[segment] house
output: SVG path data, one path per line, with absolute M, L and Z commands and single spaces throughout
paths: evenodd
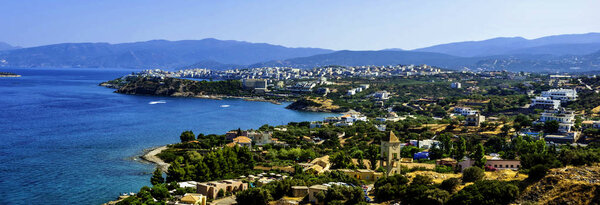
M 535 121 L 534 124 L 539 124 L 551 121 L 557 121 L 559 124 L 559 132 L 564 133 L 570 132 L 572 127 L 574 126 L 575 116 L 574 112 L 569 110 L 562 109 L 560 110 L 545 110 L 542 114 L 539 120 Z
M 252 140 L 249 138 L 245 136 L 242 136 L 234 138 L 232 143 L 227 144 L 227 146 L 233 147 L 232 146 L 238 145 L 242 147 L 248 147 L 250 149 L 252 145 Z
M 178 204 L 182 204 L 199 205 L 206 205 L 207 199 L 207 197 L 201 194 L 187 193 L 180 199 Z
M 351 96 L 356 94 L 356 89 L 351 89 L 347 91 L 346 95 Z
M 568 132 L 566 133 L 557 135 L 553 134 L 554 135 L 548 135 L 544 136 L 544 140 L 547 142 L 551 142 L 559 144 L 570 144 L 574 143 L 578 140 L 579 136 L 579 132 Z
M 454 112 L 460 114 L 464 116 L 473 115 L 478 113 L 478 111 L 468 107 L 455 107 L 454 110 Z
M 386 124 L 378 124 L 380 125 L 375 125 L 376 128 L 380 131 L 385 131 L 386 129 Z
M 389 97 L 390 93 L 384 90 L 385 91 L 378 91 L 373 94 L 373 97 L 378 100 L 385 100 L 389 99 Z
M 450 87 L 452 88 L 459 89 L 463 86 L 462 85 L 460 82 L 455 82 L 451 83 Z
M 532 104 L 531 102 L 530 108 L 549 109 L 559 109 L 560 107 L 561 101 L 559 100 L 553 100 L 552 98 L 548 97 L 537 97 L 533 99 L 532 100 Z
M 242 136 L 248 136 L 248 131 L 244 130 L 230 130 L 232 131 L 228 131 L 225 135 L 227 140 L 232 140 L 237 137 Z
M 487 160 L 485 166 L 490 168 L 492 167 L 498 170 L 507 169 L 514 170 L 518 170 L 520 167 L 520 161 L 515 159 L 516 160 L 509 160 L 500 158 L 497 154 L 490 154 L 489 156 L 485 156 Z M 470 157 L 465 157 L 462 162 L 458 162 L 458 166 L 461 171 L 461 173 L 465 169 L 472 166 L 475 162 L 475 160 L 468 158 Z
M 444 158 L 436 160 L 436 165 L 439 166 L 441 165 L 446 166 L 452 167 L 453 169 L 457 166 L 458 162 L 454 159 L 450 158 Z
M 347 122 L 367 121 L 367 117 L 363 115 L 359 114 L 348 114 L 341 116 L 340 120 Z
M 547 91 L 543 91 L 541 95 L 543 97 L 548 97 L 555 100 L 559 100 L 562 102 L 574 101 L 578 98 L 576 89 L 551 89 Z
M 434 147 L 435 146 L 439 146 L 440 142 L 436 140 L 426 139 L 424 140 L 410 140 L 409 142 L 410 144 L 418 147 L 424 149 L 429 149 Z
M 305 163 L 300 166 L 303 166 L 304 167 L 303 171 L 313 171 L 320 174 L 326 171 L 328 171 L 331 165 L 329 161 L 329 155 L 325 155 L 325 156 L 317 158 L 316 158 L 309 163 Z
M 372 170 L 366 169 L 359 169 L 355 170 L 347 169 L 339 169 L 339 171 L 341 171 L 350 176 L 355 178 L 359 180 L 372 181 L 376 181 L 380 178 L 383 177 L 383 173 L 379 172 L 376 172 Z
M 465 125 L 468 126 L 480 126 L 481 123 L 485 121 L 485 116 L 481 115 L 478 113 L 471 115 L 467 115 L 465 119 Z
M 255 145 L 261 146 L 267 144 L 273 143 L 272 136 L 272 132 L 264 131 L 252 131 L 247 133 L 249 135 L 247 135 L 252 141 L 250 142 L 254 142 Z
M 215 199 L 216 198 L 219 191 L 219 190 L 223 190 L 224 192 L 228 192 L 232 193 L 245 190 L 248 189 L 248 184 L 244 183 L 240 180 L 224 180 L 220 181 L 214 181 L 202 183 L 197 184 L 197 192 L 211 199 Z
M 309 194 L 309 188 L 306 186 L 292 186 L 291 189 L 292 189 L 292 193 L 293 197 L 304 197 Z

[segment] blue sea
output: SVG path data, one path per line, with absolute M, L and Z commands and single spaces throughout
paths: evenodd
M 97 86 L 102 82 L 133 72 L 125 69 L 48 69 L 0 69 L 0 71 L 21 74 L 21 78 L 0 78 L 0 204 L 100 204 L 114 199 L 122 192 L 137 192 L 143 185 L 149 185 L 150 174 L 154 169 L 154 165 L 141 162 L 137 159 L 144 149 L 178 142 L 180 133 L 185 130 L 192 130 L 196 133 L 214 133 L 221 134 L 231 129 L 241 129 L 257 128 L 264 124 L 279 125 L 294 121 L 320 120 L 333 114 L 301 112 L 284 109 L 287 104 L 279 105 L 262 102 L 250 102 L 239 100 L 217 100 L 126 95 L 114 93 L 113 89 Z M 160 100 L 166 103 L 148 104 Z

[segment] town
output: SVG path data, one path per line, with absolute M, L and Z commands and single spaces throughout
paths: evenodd
M 532 188 L 545 186 L 540 180 L 546 176 L 564 174 L 565 168 L 588 174 L 568 179 L 591 185 L 598 181 L 598 167 L 577 167 L 600 163 L 600 94 L 600 83 L 595 76 L 578 76 L 499 71 L 490 72 L 446 71 L 430 66 L 399 66 L 365 66 L 353 67 L 331 66 L 309 70 L 286 68 L 262 68 L 243 70 L 215 71 L 200 69 L 172 72 L 149 70 L 121 78 L 115 88 L 127 87 L 141 79 L 158 82 L 155 86 L 169 86 L 170 79 L 183 78 L 216 79 L 212 82 L 180 79 L 190 83 L 180 88 L 194 87 L 198 81 L 208 88 L 219 83 L 239 84 L 237 94 L 289 101 L 288 109 L 322 112 L 339 112 L 338 116 L 310 122 L 297 122 L 276 126 L 267 125 L 251 130 L 233 129 L 226 133 L 214 134 L 183 132 L 180 137 L 181 143 L 170 145 L 156 156 L 170 165 L 164 170 L 157 168 L 151 180 L 154 187 L 145 187 L 135 194 L 127 194 L 108 204 L 132 204 L 162 202 L 173 204 L 358 204 L 370 203 L 387 204 L 398 202 L 413 204 L 466 204 L 493 204 L 520 203 L 575 199 L 541 193 Z M 471 199 L 483 193 L 490 194 L 487 199 Z M 583 202 L 595 199 L 578 198 Z

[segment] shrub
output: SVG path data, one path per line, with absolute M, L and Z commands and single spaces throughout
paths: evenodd
M 451 197 L 449 201 L 445 204 L 452 205 L 456 204 L 465 205 L 485 205 L 508 204 L 516 198 L 519 194 L 519 188 L 515 185 L 508 182 L 493 180 L 480 180 L 471 185 L 466 187 Z
M 484 170 L 478 167 L 468 167 L 470 168 L 466 168 L 463 172 L 463 174 L 462 178 L 463 182 L 474 182 L 483 179 L 485 176 Z
M 540 164 L 534 166 L 529 170 L 529 174 L 528 179 L 531 180 L 536 181 L 541 179 L 546 176 L 546 175 L 548 171 L 548 167 L 544 165 Z
M 452 178 L 444 180 L 442 183 L 441 182 L 440 188 L 449 192 L 449 193 L 453 193 L 460 184 L 461 182 L 462 181 L 458 178 Z

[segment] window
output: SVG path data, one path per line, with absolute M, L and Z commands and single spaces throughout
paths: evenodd
M 511 168 L 514 168 L 514 165 L 510 165 Z
M 498 165 L 494 165 L 495 169 L 497 166 Z

